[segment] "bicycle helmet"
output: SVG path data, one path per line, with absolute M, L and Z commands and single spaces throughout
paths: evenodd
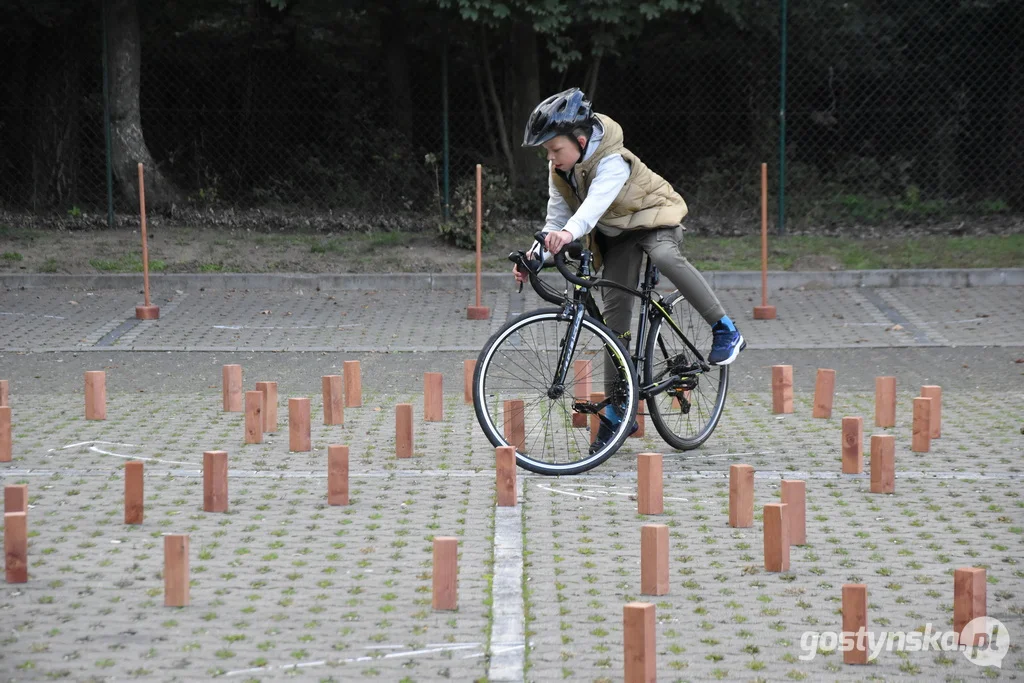
M 522 146 L 538 146 L 558 135 L 572 135 L 574 129 L 592 124 L 593 114 L 591 103 L 579 88 L 571 88 L 543 100 L 533 111 L 527 123 Z

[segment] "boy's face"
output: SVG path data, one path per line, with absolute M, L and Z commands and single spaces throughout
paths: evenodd
M 585 148 L 586 140 L 585 136 L 579 136 L 580 147 L 569 136 L 559 135 L 541 144 L 547 152 L 547 160 L 552 163 L 556 169 L 567 173 L 581 157 L 580 146 Z

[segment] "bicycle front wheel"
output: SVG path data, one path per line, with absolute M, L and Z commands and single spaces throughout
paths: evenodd
M 586 315 L 569 358 L 569 371 L 562 386 L 554 383 L 563 347 L 569 342 L 573 318 L 564 316 L 560 308 L 545 308 L 520 315 L 492 336 L 479 355 L 474 377 L 474 403 L 479 425 L 494 446 L 515 446 L 517 463 L 524 468 L 544 475 L 568 475 L 586 471 L 607 459 L 621 446 L 635 417 L 638 401 L 633 362 L 613 331 Z M 574 400 L 588 403 L 591 397 L 583 395 L 589 382 L 592 392 L 604 392 L 610 403 L 622 408 L 625 418 L 615 428 L 615 432 L 601 448 L 591 454 L 591 423 L 598 416 L 574 412 Z
M 653 321 L 647 343 L 644 382 L 649 386 L 674 378 L 673 384 L 668 390 L 647 399 L 648 409 L 655 427 L 665 441 L 677 450 L 692 450 L 704 443 L 715 429 L 722 415 L 728 387 L 729 366 L 711 366 L 710 371 L 703 371 L 692 351 L 672 324 L 659 314 Z M 671 310 L 673 319 L 693 345 L 704 353 L 710 352 L 712 340 L 711 328 L 680 293 L 674 292 L 665 299 L 664 305 Z

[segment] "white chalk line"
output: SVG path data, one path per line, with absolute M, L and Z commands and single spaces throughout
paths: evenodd
M 135 455 L 125 455 L 112 452 L 98 448 L 93 444 L 100 444 L 108 446 L 123 446 L 133 448 L 137 448 L 142 447 L 139 445 L 115 442 L 97 441 L 87 441 L 64 446 L 58 449 L 50 449 L 46 452 L 51 453 L 59 450 L 63 450 L 85 446 L 89 446 L 89 451 L 100 454 L 121 458 L 128 460 L 135 460 L 182 465 L 189 465 L 198 466 L 198 463 L 171 460 L 160 458 L 147 457 Z
M 31 314 L 11 312 L 0 312 L 0 316 L 6 316 L 29 317 L 62 320 L 67 319 L 63 316 Z
M 364 326 L 360 324 L 344 324 L 346 325 L 326 326 L 298 325 L 296 326 L 258 326 L 236 325 L 216 325 L 210 326 L 214 329 L 237 330 L 249 329 L 256 330 L 317 330 L 324 329 L 329 330 L 360 327 Z
M 456 651 L 480 647 L 480 643 L 469 643 L 467 644 L 441 645 L 423 649 L 389 653 L 381 656 L 365 656 L 335 660 L 322 660 L 293 664 L 252 668 L 227 672 L 224 676 L 232 676 L 244 674 L 267 672 L 274 670 L 282 671 L 320 666 L 365 662 L 402 657 L 409 657 L 427 654 L 434 654 L 447 651 Z M 374 647 L 368 646 L 363 649 L 382 649 L 401 646 L 382 646 Z

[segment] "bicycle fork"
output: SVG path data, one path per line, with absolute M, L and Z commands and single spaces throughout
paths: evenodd
M 565 393 L 566 380 L 570 371 L 570 365 L 575 354 L 586 306 L 579 302 L 566 305 L 562 315 L 571 319 L 568 331 L 562 341 L 555 376 L 547 392 L 548 397 L 553 400 L 562 398 Z M 598 403 L 591 402 L 588 397 L 581 397 L 573 401 L 573 411 L 585 414 L 596 414 L 601 421 L 609 428 L 614 428 L 611 422 L 603 413 L 604 408 L 612 403 L 614 397 L 608 395 L 604 400 Z M 615 360 L 613 355 L 609 353 L 610 359 Z

